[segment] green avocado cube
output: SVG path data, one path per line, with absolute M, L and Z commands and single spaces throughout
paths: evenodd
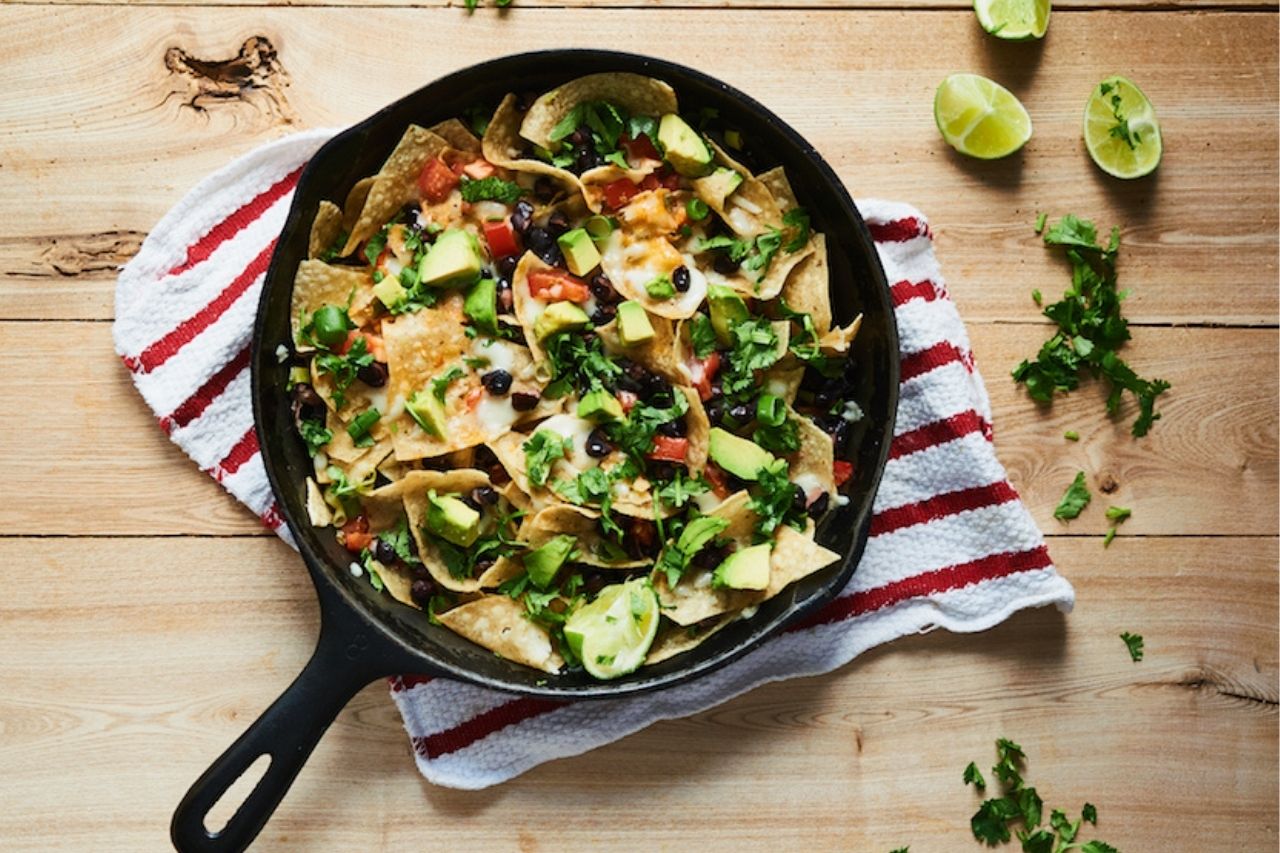
M 727 286 L 713 284 L 708 286 L 708 298 L 711 322 L 718 341 L 723 345 L 730 345 L 732 341 L 731 329 L 736 325 L 751 318 L 745 302 L 735 290 Z
M 551 539 L 536 549 L 526 554 L 524 558 L 524 566 L 531 582 L 540 589 L 546 589 L 551 583 L 562 565 L 568 560 L 576 545 L 576 538 L 565 533 Z
M 397 276 L 386 275 L 372 287 L 373 293 L 386 308 L 391 309 L 405 298 L 407 292 Z
M 754 481 L 758 479 L 760 470 L 776 461 L 774 456 L 750 440 L 732 434 L 720 427 L 715 427 L 710 430 L 709 447 L 709 456 L 719 467 L 744 480 Z
M 570 272 L 577 276 L 585 276 L 600 264 L 601 256 L 589 234 L 585 228 L 580 227 L 571 230 L 560 236 L 557 241 Z
M 621 404 L 615 396 L 606 390 L 598 389 L 589 392 L 578 401 L 577 416 L 586 419 L 592 419 L 598 422 L 621 420 L 624 415 Z
M 768 587 L 770 578 L 770 562 L 771 544 L 766 543 L 748 547 L 732 553 L 713 572 L 713 586 L 747 590 L 763 590 Z
M 694 129 L 677 114 L 669 113 L 661 117 L 658 132 L 658 142 L 663 147 L 665 159 L 679 174 L 689 177 L 696 177 L 706 173 L 712 161 L 713 155 L 712 149 Z
M 478 279 L 482 266 L 483 258 L 479 242 L 473 234 L 462 229 L 450 228 L 440 233 L 435 242 L 423 257 L 419 269 L 419 279 L 422 284 L 442 288 L 469 286 Z
M 590 318 L 581 308 L 571 302 L 563 301 L 550 304 L 538 318 L 534 325 L 535 337 L 540 341 L 560 332 L 572 331 L 584 328 L 590 323 Z
M 482 278 L 469 290 L 465 299 L 463 309 L 465 315 L 473 324 L 476 328 L 491 334 L 497 334 L 496 289 L 496 281 L 491 278 Z
M 481 517 L 480 513 L 455 496 L 437 496 L 433 490 L 428 496 L 428 504 L 426 516 L 426 527 L 432 533 L 455 545 L 465 548 L 473 544 L 478 537 Z
M 430 392 L 415 392 L 405 403 L 406 411 L 425 432 L 437 438 L 444 438 L 447 430 L 447 417 L 443 402 Z
M 726 167 L 717 167 L 713 173 L 698 182 L 699 196 L 704 198 L 723 199 L 734 192 L 743 183 L 743 176 L 734 170 Z
M 626 301 L 618 305 L 616 313 L 619 337 L 623 346 L 632 346 L 652 339 L 655 333 L 647 312 L 641 304 L 634 301 Z

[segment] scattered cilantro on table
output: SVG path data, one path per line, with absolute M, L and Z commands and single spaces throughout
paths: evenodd
M 1086 484 L 1084 471 L 1079 471 L 1052 514 L 1056 519 L 1065 520 L 1076 518 L 1091 500 L 1091 494 Z
M 1012 371 L 1014 380 L 1025 385 L 1029 395 L 1039 403 L 1050 403 L 1055 393 L 1076 390 L 1081 371 L 1107 379 L 1111 390 L 1105 407 L 1112 416 L 1118 411 L 1125 390 L 1133 394 L 1139 405 L 1139 413 L 1130 430 L 1135 437 L 1145 436 L 1160 415 L 1155 411 L 1155 399 L 1171 387 L 1165 380 L 1140 378 L 1116 353 L 1130 337 L 1127 320 L 1121 314 L 1121 302 L 1128 293 L 1117 290 L 1116 262 L 1119 245 L 1119 229 L 1113 228 L 1107 246 L 1098 245 L 1095 223 L 1067 214 L 1044 233 L 1045 244 L 1063 247 L 1072 268 L 1072 283 L 1061 300 L 1044 308 L 1043 314 L 1056 323 L 1059 329 L 1042 347 L 1034 360 L 1025 360 Z
M 1132 512 L 1130 508 L 1111 506 L 1106 511 L 1106 518 L 1112 523 L 1104 537 L 1104 547 L 1108 547 L 1115 537 L 1117 532 L 1118 526 L 1131 516 Z
M 1140 635 L 1130 633 L 1126 631 L 1119 635 L 1126 645 L 1133 661 L 1138 662 L 1142 660 L 1144 656 L 1144 638 Z

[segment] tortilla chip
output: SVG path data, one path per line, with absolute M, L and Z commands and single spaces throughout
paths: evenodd
M 423 532 L 429 504 L 428 492 L 434 491 L 438 494 L 465 494 L 476 488 L 489 485 L 489 476 L 484 472 L 472 469 L 449 471 L 425 471 L 415 472 L 400 483 L 406 483 L 401 493 L 411 532 L 418 547 L 419 556 L 431 576 L 444 588 L 457 592 L 474 592 L 481 588 L 480 578 L 457 578 L 450 573 L 440 549 L 433 539 L 428 538 Z
M 384 588 L 395 600 L 419 610 L 423 609 L 413 600 L 411 592 L 413 579 L 412 572 L 400 564 L 388 566 L 374 560 L 375 570 L 383 583 Z
M 372 482 L 375 478 L 376 472 L 379 465 L 392 454 L 393 444 L 390 436 L 384 436 L 349 466 L 347 473 L 348 480 L 357 483 Z
M 554 649 L 548 632 L 526 618 L 525 606 L 505 595 L 488 595 L 439 614 L 438 619 L 445 627 L 481 646 L 495 652 L 504 658 L 551 673 L 558 673 L 565 661 Z
M 685 319 L 691 317 L 706 298 L 708 277 L 697 265 L 693 256 L 682 252 L 664 236 L 635 237 L 629 230 L 615 229 L 608 237 L 601 248 L 601 267 L 619 294 L 642 305 L 652 314 L 672 319 Z M 660 276 L 671 277 L 675 270 L 681 266 L 688 267 L 690 278 L 689 290 L 666 299 L 656 299 L 648 293 L 647 285 Z
M 403 405 L 415 392 L 430 393 L 430 382 L 455 364 L 459 365 L 470 344 L 464 332 L 461 294 L 451 292 L 433 308 L 403 315 L 382 323 L 382 334 L 387 355 L 390 377 L 386 397 Z M 446 411 L 449 415 L 444 437 L 438 438 L 427 433 L 405 412 L 394 418 L 393 438 L 396 456 L 400 461 L 439 456 L 483 441 L 472 417 L 458 418 L 457 398 L 461 382 L 451 383 L 446 396 Z
M 358 413 L 373 405 L 381 411 L 386 411 L 386 394 L 384 388 L 372 388 L 357 379 L 346 389 L 343 408 L 338 409 L 334 400 L 335 386 L 332 374 L 322 373 L 319 369 L 317 359 L 312 359 L 310 367 L 312 386 L 322 398 L 330 410 L 336 413 L 341 423 L 346 424 Z
M 731 192 L 725 193 L 726 186 L 714 172 L 710 175 L 693 181 L 694 191 L 734 232 L 743 237 L 753 237 L 782 226 L 782 212 L 769 187 L 734 160 L 712 140 L 710 143 L 715 153 L 715 160 L 718 165 L 731 169 L 742 176 L 742 180 Z
M 530 292 L 528 280 L 529 274 L 535 271 L 554 269 L 529 251 L 525 251 L 512 275 L 512 286 L 513 308 L 534 361 L 549 379 L 550 371 L 546 354 L 535 333 L 535 323 L 547 306 L 543 301 L 533 298 Z
M 323 199 L 319 205 L 316 215 L 313 221 L 309 239 L 308 258 L 312 259 L 316 258 L 334 244 L 342 232 L 342 211 L 335 203 Z
M 803 365 L 796 367 L 791 367 L 781 364 L 776 364 L 762 374 L 762 384 L 766 392 L 782 399 L 789 405 L 794 404 L 802 381 L 805 369 Z
M 812 241 L 813 251 L 791 268 L 780 291 L 780 296 L 792 310 L 810 314 L 816 331 L 820 338 L 830 332 L 832 319 L 828 262 L 825 235 L 814 235 Z
M 806 531 L 801 533 L 788 526 L 781 526 L 775 536 L 774 547 L 770 556 L 770 582 L 765 591 L 765 600 L 772 598 L 789 585 L 839 560 L 840 555 L 816 543 L 813 538 L 815 527 L 813 521 L 809 521 Z
M 797 432 L 800 444 L 799 449 L 789 457 L 790 463 L 790 476 L 793 482 L 803 477 L 810 482 L 801 484 L 809 493 L 815 485 L 834 497 L 835 487 L 833 470 L 834 460 L 834 450 L 832 438 L 808 417 L 788 408 L 788 416 L 797 422 Z
M 520 136 L 543 148 L 552 149 L 550 134 L 556 125 L 580 104 L 596 101 L 610 102 L 632 115 L 660 117 L 665 114 L 679 112 L 675 91 L 665 82 L 641 75 L 618 72 L 607 72 L 584 76 L 568 82 L 538 98 L 525 115 L 519 129 Z
M 375 177 L 358 219 L 352 228 L 342 254 L 347 255 L 363 242 L 372 236 L 406 204 L 419 199 L 418 179 L 427 162 L 443 153 L 449 144 L 443 138 L 417 125 L 411 125 Z
M 647 341 L 627 346 L 620 341 L 617 319 L 595 329 L 609 355 L 626 357 L 668 380 L 674 383 L 689 383 L 688 372 L 681 368 L 678 356 L 676 333 L 673 322 L 665 317 L 650 315 L 649 319 L 655 335 Z
M 862 321 L 863 315 L 859 314 L 847 327 L 833 329 L 821 337 L 819 344 L 823 354 L 845 354 L 856 337 Z
M 406 514 L 403 497 L 407 490 L 416 486 L 415 477 L 422 472 L 410 472 L 403 478 L 395 482 L 376 489 L 364 496 L 362 503 L 371 531 L 376 533 L 396 527 Z
M 291 326 L 297 352 L 309 352 L 315 348 L 304 344 L 297 339 L 302 326 L 309 320 L 314 312 L 325 305 L 346 306 L 353 295 L 366 295 L 371 300 L 372 281 L 368 270 L 361 268 L 331 265 L 318 260 L 308 259 L 300 263 L 295 276 L 291 299 Z
M 523 146 L 519 137 L 520 115 L 517 106 L 517 97 L 509 93 L 500 104 L 491 120 L 482 140 L 482 150 L 484 158 L 495 165 L 523 172 L 545 175 L 559 182 L 572 194 L 581 195 L 581 185 L 577 176 L 568 171 L 539 160 L 521 157 Z
M 344 201 L 343 208 L 342 230 L 350 234 L 358 221 L 375 180 L 375 176 L 368 176 L 356 182 L 352 187 Z M 339 254 L 344 257 L 351 253 L 344 248 Z
M 688 402 L 688 411 L 686 415 L 686 435 L 688 439 L 688 447 L 686 459 L 690 474 L 695 477 L 700 476 L 706 465 L 708 456 L 710 432 L 711 426 L 698 392 L 688 387 L 676 386 Z
M 465 152 L 479 154 L 482 148 L 481 141 L 462 121 L 456 118 L 451 118 L 432 126 L 429 130 L 446 141 L 450 147 Z
M 792 270 L 814 252 L 814 243 L 812 239 L 806 246 L 791 254 L 781 249 L 774 257 L 763 277 L 756 281 L 756 271 L 739 270 L 727 276 L 716 271 L 708 264 L 702 271 L 708 283 L 730 287 L 746 297 L 768 300 L 778 296 Z
M 306 480 L 306 507 L 309 519 L 312 525 L 318 528 L 330 526 L 333 520 L 332 512 L 323 498 L 322 492 L 314 479 L 309 476 Z
M 799 207 L 798 201 L 781 165 L 757 175 L 758 180 L 770 191 L 781 212 L 785 213 L 794 208 Z
M 707 639 L 737 618 L 735 614 L 730 614 L 686 627 L 664 620 L 644 660 L 644 665 L 652 665 L 691 650 L 700 645 Z
M 604 186 L 624 178 L 638 184 L 648 175 L 661 165 L 660 161 L 647 161 L 643 168 L 625 169 L 614 164 L 608 164 L 588 169 L 578 176 L 582 191 L 582 197 L 586 207 L 593 213 L 600 213 L 605 205 Z M 638 198 L 644 192 L 634 197 Z
M 599 513 L 586 508 L 567 504 L 560 504 L 546 507 L 534 515 L 521 533 L 521 540 L 527 543 L 530 549 L 535 549 L 558 535 L 567 534 L 576 538 L 578 554 L 572 559 L 575 563 L 608 568 L 630 568 L 650 564 L 651 560 L 629 558 L 619 546 L 609 540 L 599 528 Z

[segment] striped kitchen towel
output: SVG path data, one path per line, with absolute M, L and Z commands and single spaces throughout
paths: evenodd
M 859 201 L 892 286 L 902 345 L 901 398 L 896 430 L 865 554 L 848 587 L 823 609 L 735 662 L 688 685 L 630 698 L 573 703 L 518 697 L 446 679 L 405 676 L 392 679 L 392 694 L 404 719 L 421 773 L 435 784 L 474 789 L 500 783 L 546 761 L 596 748 L 661 720 L 699 713 L 766 682 L 835 670 L 867 649 L 905 635 L 939 628 L 962 632 L 986 630 L 1020 609 L 1051 604 L 1068 612 L 1075 593 L 1052 565 L 1045 543 L 993 453 L 990 406 L 962 323 L 941 281 L 927 221 L 908 205 L 867 199 Z M 268 487 L 253 429 L 249 395 L 249 343 L 259 289 L 302 165 L 334 131 L 316 129 L 266 144 L 200 183 L 161 220 L 118 279 L 114 341 L 140 392 L 169 436 L 199 465 L 282 536 L 289 538 Z

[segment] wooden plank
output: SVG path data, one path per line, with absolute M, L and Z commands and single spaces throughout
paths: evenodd
M 1134 517 L 1123 526 L 1122 534 L 1276 534 L 1278 487 L 1276 362 L 1279 334 L 1275 330 L 1139 329 L 1126 355 L 1139 373 L 1167 378 L 1175 388 L 1161 400 L 1162 418 L 1147 438 L 1135 441 L 1127 434 L 1133 413 L 1112 424 L 1105 419 L 1102 388 L 1089 385 L 1043 412 L 1006 378 L 1013 365 L 1035 352 L 1046 333 L 1041 327 L 970 324 L 979 369 L 985 372 L 993 403 L 998 452 L 1043 530 L 1098 535 L 1106 528 L 1103 514 L 1108 502 L 1134 508 Z M 21 472 L 24 499 L 0 504 L 0 529 L 53 534 L 266 533 L 262 526 L 166 440 L 112 350 L 108 323 L 8 323 L 0 323 L 0 341 L 42 369 L 15 373 L 0 388 L 0 467 Z M 1086 470 L 1094 484 L 1095 504 L 1067 528 L 1052 519 L 1053 508 L 1079 468 Z M 1114 494 L 1103 495 L 1096 486 L 1108 474 L 1119 484 Z M 1060 438 L 1067 428 L 1081 432 L 1078 445 Z
M 741 6 L 735 6 L 731 0 L 514 0 L 507 9 L 500 8 L 491 0 L 477 0 L 476 20 L 488 15 L 510 22 L 537 9 L 611 8 L 632 10 L 733 9 L 736 14 L 745 10 Z M 972 10 L 972 5 L 956 0 L 911 0 L 907 3 L 890 0 L 760 0 L 751 4 L 754 9 L 807 11 L 918 10 Z M 465 16 L 465 0 L 306 0 L 302 3 L 283 0 L 219 0 L 209 5 L 228 7 L 273 7 L 277 6 L 338 7 L 447 8 Z M 1265 0 L 1116 0 L 1105 5 L 1109 9 L 1152 11 L 1195 9 L 1243 11 L 1270 10 L 1278 4 Z M 8 0 L 16 5 L 115 5 L 182 6 L 191 5 L 190 0 Z M 1054 4 L 1054 12 L 1098 9 L 1102 5 L 1096 0 L 1058 0 Z
M 711 71 L 763 101 L 814 142 L 857 196 L 908 199 L 931 216 L 949 286 L 970 319 L 1019 320 L 1036 316 L 1026 296 L 1033 287 L 1054 294 L 1066 281 L 1063 265 L 1040 247 L 1031 227 L 1037 212 L 1076 213 L 1124 228 L 1123 283 L 1135 292 L 1128 309 L 1138 322 L 1275 324 L 1277 315 L 1277 27 L 1269 14 L 1217 14 L 1077 12 L 1062 16 L 1044 44 L 1000 44 L 981 33 L 970 12 L 815 12 L 744 10 L 513 9 L 503 16 L 487 11 L 469 18 L 458 9 L 369 9 L 360 13 L 359 40 L 366 44 L 401 44 L 405 32 L 430 31 L 449 51 L 420 51 L 409 70 L 399 50 L 350 51 L 351 26 L 341 11 L 318 8 L 117 8 L 82 6 L 60 10 L 5 5 L 0 14 L 15 73 L 0 95 L 0 220 L 7 225 L 0 243 L 0 318 L 74 318 L 108 317 L 114 265 L 126 257 L 167 208 L 203 176 L 254 145 L 301 127 L 344 125 L 442 73 L 523 47 L 585 45 L 647 51 Z M 938 81 L 953 70 L 976 70 L 1008 84 L 1033 114 L 1037 134 L 1023 153 L 1003 163 L 977 163 L 957 156 L 938 137 L 930 105 Z M 1166 138 L 1165 161 L 1153 179 L 1117 182 L 1098 172 L 1080 146 L 1080 114 L 1091 85 L 1115 70 L 1133 75 L 1157 105 Z M 247 82 L 241 87 L 181 71 L 183 56 L 213 61 L 209 75 L 243 69 Z M 95 51 L 58 50 L 62 44 L 95 44 Z M 921 28 L 931 32 L 931 50 L 918 49 Z M 110 73 L 110 87 L 82 84 Z M 725 50 L 726 40 L 752 45 L 750 50 Z
M 796 849 L 886 850 L 910 844 L 912 850 L 974 850 L 967 822 L 979 798 L 959 780 L 966 762 L 992 763 L 995 737 L 1013 737 L 1030 753 L 1029 776 L 1049 805 L 1075 813 L 1086 800 L 1100 810 L 1098 835 L 1121 849 L 1270 851 L 1277 843 L 1277 545 L 1268 538 L 1121 538 L 1101 560 L 1093 542 L 1055 540 L 1054 555 L 1079 592 L 1075 613 L 1027 612 L 978 637 L 937 633 L 900 640 L 831 675 L 766 686 L 694 718 L 666 722 L 587 755 L 551 763 L 497 789 L 471 793 L 435 788 L 418 778 L 399 719 L 381 683 L 368 688 L 340 715 L 255 849 L 400 849 L 430 845 L 442 850 L 661 849 L 757 850 Z M 17 539 L 0 540 L 9 593 L 0 600 L 0 803 L 0 836 L 14 849 L 131 851 L 164 848 L 169 815 L 184 790 L 291 678 L 306 659 L 317 625 L 306 574 L 284 544 L 264 539 Z M 1132 664 L 1117 634 L 1128 629 L 1146 636 L 1146 660 Z

